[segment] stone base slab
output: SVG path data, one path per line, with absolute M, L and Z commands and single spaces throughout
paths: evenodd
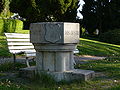
M 36 67 L 34 66 L 30 66 L 32 67 L 21 68 L 19 71 L 19 76 L 24 78 L 28 78 L 31 79 L 35 77 L 35 73 Z
M 63 72 L 47 72 L 47 74 L 49 74 L 58 82 L 63 80 L 67 81 L 71 81 L 76 80 L 86 81 L 94 77 L 95 76 L 95 72 L 90 70 L 84 70 L 78 69 L 74 69 L 74 70 Z
M 94 77 L 95 76 L 95 72 L 90 70 L 84 70 L 78 69 L 74 69 L 74 70 L 63 72 L 47 72 L 49 71 L 45 72 L 46 71 L 40 71 L 39 74 L 42 73 L 50 75 L 54 78 L 52 79 L 56 79 L 54 80 L 58 82 L 63 80 L 66 81 L 78 80 L 85 81 L 90 79 Z M 20 69 L 20 73 L 19 73 L 21 77 L 27 78 L 31 78 L 35 77 L 36 67 L 34 66 L 31 67 L 23 68 Z

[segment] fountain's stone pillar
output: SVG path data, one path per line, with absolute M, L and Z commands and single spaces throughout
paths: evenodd
M 73 52 L 75 49 L 77 43 L 79 43 L 79 25 L 78 23 L 74 23 L 56 22 L 45 22 L 41 23 L 32 23 L 30 27 L 30 39 L 34 46 L 36 50 L 36 72 L 39 74 L 43 72 L 44 72 L 51 75 L 56 81 L 59 81 L 64 80 L 68 81 L 72 80 L 77 79 L 87 80 L 88 79 L 94 75 L 94 73 L 93 71 L 85 70 L 79 70 L 74 69 L 73 62 L 74 58 L 73 57 Z

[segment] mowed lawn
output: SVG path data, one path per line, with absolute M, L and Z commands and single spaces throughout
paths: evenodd
M 18 77 L 9 79 L 0 79 L 0 89 L 2 88 L 3 90 L 7 89 L 10 90 L 14 89 L 19 90 L 120 90 L 120 53 L 120 45 L 117 45 L 105 43 L 97 41 L 81 38 L 80 39 L 80 43 L 77 45 L 80 52 L 80 53 L 76 55 L 86 55 L 99 56 L 103 56 L 107 57 L 106 59 L 102 60 L 85 60 L 81 62 L 85 62 L 86 63 L 76 65 L 75 68 L 79 69 L 94 70 L 96 74 L 95 77 L 90 80 L 86 81 L 87 82 L 74 81 L 70 83 L 65 82 L 55 83 L 49 78 L 45 77 L 42 78 L 42 80 L 31 80 L 33 81 L 27 80 L 21 80 L 20 83 L 16 83 L 15 81 L 20 80 Z M 8 51 L 6 42 L 5 37 L 6 36 L 0 36 L 0 56 L 11 56 Z M 2 73 L 0 68 L 0 72 L 1 77 L 5 75 L 1 75 L 2 74 L 7 71 L 5 70 L 4 69 L 6 66 L 4 65 L 0 65 L 1 68 L 2 66 Z M 20 67 L 21 68 L 22 65 L 17 65 L 17 71 Z M 8 66 L 10 66 L 13 64 L 5 64 Z M 8 67 L 7 67 L 7 70 L 8 72 L 10 68 Z M 10 81 L 10 85 L 9 83 Z
M 79 55 L 86 55 L 101 56 L 120 56 L 120 45 L 116 45 L 107 43 L 100 42 L 98 41 L 92 40 L 81 38 L 80 39 L 80 43 L 78 44 L 78 48 L 80 52 Z

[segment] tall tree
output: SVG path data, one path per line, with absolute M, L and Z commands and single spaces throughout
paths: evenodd
M 112 28 L 116 27 L 114 28 L 120 28 L 120 1 L 118 0 L 111 0 L 110 5 L 111 9 L 111 12 L 112 16 L 111 14 L 112 20 L 112 25 L 113 27 Z
M 20 14 L 20 16 L 21 16 L 27 19 L 28 21 L 28 22 L 32 23 L 30 22 L 36 22 L 51 21 L 75 21 L 76 19 L 78 4 L 78 0 L 12 0 L 11 4 L 10 5 L 10 9 L 12 12 L 16 12 Z
M 2 0 L 0 0 L 0 14 L 2 12 L 3 8 L 3 4 Z
M 81 12 L 83 15 L 83 22 L 84 26 L 88 31 L 88 32 L 92 34 L 95 30 L 95 29 L 99 29 L 101 33 L 106 32 L 109 30 L 114 29 L 118 27 L 120 27 L 120 4 L 119 0 L 83 0 L 85 1 L 85 5 L 83 7 L 83 11 Z
M 96 25 L 97 19 L 95 18 L 96 16 L 95 12 L 96 14 L 95 5 L 95 1 L 93 0 L 84 0 L 85 3 L 81 12 L 83 16 L 83 25 L 90 34 L 92 34 L 94 31 L 96 27 Z
M 0 0 L 1 6 L 0 4 L 1 9 L 0 7 L 1 12 L 2 13 L 0 13 L 2 17 L 6 17 L 6 18 L 10 17 L 10 13 L 11 15 L 9 8 L 10 0 Z

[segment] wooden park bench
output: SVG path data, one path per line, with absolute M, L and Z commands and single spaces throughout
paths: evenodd
M 7 39 L 8 46 L 9 52 L 13 54 L 14 62 L 16 62 L 16 54 L 20 54 L 24 53 L 26 57 L 26 63 L 28 67 L 30 67 L 29 63 L 29 59 L 28 58 L 32 56 L 33 57 L 37 56 L 36 55 L 36 52 L 32 43 L 30 43 L 30 35 L 28 34 L 12 33 L 5 33 L 5 35 Z M 79 51 L 77 48 L 75 51 L 74 49 L 74 54 L 77 53 L 79 53 Z
M 7 39 L 7 41 L 9 52 L 13 54 L 14 62 L 16 62 L 16 54 L 23 54 L 24 53 L 26 57 L 26 63 L 28 67 L 30 67 L 29 63 L 29 59 L 28 58 L 32 56 L 32 57 L 36 56 L 36 52 L 32 43 L 30 43 L 30 38 L 29 34 L 25 34 L 15 33 L 5 33 L 5 35 Z

